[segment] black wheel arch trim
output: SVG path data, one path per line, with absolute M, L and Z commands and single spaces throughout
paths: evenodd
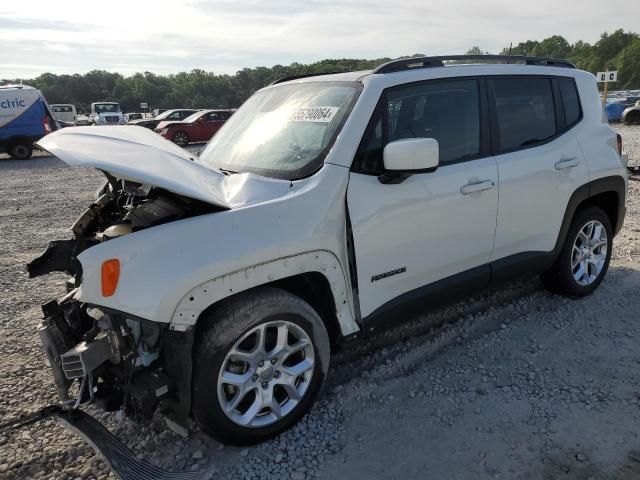
M 625 204 L 626 198 L 626 182 L 622 176 L 614 175 L 593 180 L 577 188 L 570 198 L 567 205 L 558 237 L 553 251 L 555 254 L 559 253 L 565 240 L 573 218 L 580 204 L 590 198 L 603 193 L 613 192 L 617 194 L 618 203 L 617 208 L 617 218 L 612 219 L 612 224 L 614 232 L 614 236 L 620 231 L 623 225 L 626 212 Z

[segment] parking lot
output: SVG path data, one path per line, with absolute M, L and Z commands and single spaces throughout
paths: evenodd
M 590 297 L 576 301 L 545 293 L 536 279 L 508 284 L 500 289 L 429 314 L 342 350 L 336 354 L 326 389 L 320 401 L 300 424 L 272 441 L 247 449 L 225 447 L 196 432 L 184 439 L 166 428 L 161 417 L 142 425 L 88 408 L 141 458 L 170 469 L 199 470 L 215 464 L 214 478 L 329 478 L 421 478 L 474 479 L 488 478 L 599 479 L 640 479 L 640 357 L 637 352 L 640 339 L 640 184 L 630 181 L 625 227 L 616 239 L 609 273 L 602 286 Z M 36 334 L 41 304 L 63 292 L 64 274 L 28 279 L 24 266 L 53 239 L 70 237 L 69 226 L 90 201 L 103 176 L 94 170 L 70 169 L 55 158 L 37 156 L 29 161 L 0 160 L 0 391 L 0 422 L 56 401 L 55 388 Z M 112 479 L 106 466 L 84 442 L 50 420 L 0 437 L 0 479 Z M 632 164 L 640 164 L 640 127 L 617 126 Z

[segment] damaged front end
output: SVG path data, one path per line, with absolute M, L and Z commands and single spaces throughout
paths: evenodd
M 146 320 L 126 318 L 123 314 L 106 313 L 99 309 L 82 304 L 74 298 L 75 291 L 59 301 L 52 301 L 43 306 L 44 320 L 39 329 L 39 334 L 50 363 L 60 400 L 68 406 L 76 409 L 80 404 L 95 403 L 105 411 L 123 410 L 130 416 L 139 420 L 149 419 L 160 402 L 168 397 L 169 392 L 173 390 L 173 384 L 160 362 L 161 325 Z M 77 382 L 74 399 L 70 398 L 73 382 Z
M 44 319 L 39 329 L 39 334 L 50 363 L 60 399 L 67 407 L 76 408 L 81 404 L 94 403 L 106 411 L 123 410 L 127 415 L 139 420 L 149 419 L 160 403 L 165 402 L 180 420 L 188 416 L 189 394 L 183 378 L 190 375 L 190 351 L 192 340 L 192 332 L 171 332 L 167 324 L 159 323 L 81 301 L 82 266 L 77 256 L 85 250 L 107 241 L 112 241 L 140 230 L 190 217 L 220 211 L 220 207 L 179 195 L 159 188 L 117 179 L 105 172 L 108 180 L 98 192 L 97 199 L 72 225 L 73 239 L 51 241 L 45 252 L 27 265 L 29 276 L 34 277 L 53 272 L 64 272 L 70 275 L 65 296 L 42 306 Z

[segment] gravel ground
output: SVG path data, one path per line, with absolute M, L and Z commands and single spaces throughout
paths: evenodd
M 172 469 L 196 470 L 215 464 L 214 478 L 292 478 L 422 478 L 473 479 L 496 478 L 587 479 L 640 479 L 640 349 L 639 345 L 640 284 L 640 183 L 631 182 L 626 225 L 617 238 L 608 277 L 595 294 L 576 302 L 544 292 L 537 280 L 515 283 L 427 315 L 341 350 L 335 357 L 325 394 L 301 423 L 275 440 L 247 449 L 225 447 L 196 432 L 185 440 L 166 428 L 159 417 L 143 426 L 89 409 L 140 457 Z M 50 239 L 69 237 L 69 226 L 90 201 L 102 175 L 89 170 L 67 168 L 54 158 L 39 158 L 24 162 L 0 161 L 0 422 L 55 401 L 55 391 L 36 333 L 41 304 L 63 292 L 63 274 L 28 280 L 23 265 L 39 253 Z M 102 479 L 115 478 L 85 443 L 50 420 L 0 437 L 0 479 Z M 640 127 L 615 126 L 623 136 L 630 163 L 640 165 Z

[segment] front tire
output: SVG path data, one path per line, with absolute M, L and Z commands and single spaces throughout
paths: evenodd
M 236 445 L 251 445 L 275 436 L 292 426 L 309 410 L 325 379 L 329 365 L 330 349 L 327 331 L 317 312 L 300 298 L 280 289 L 266 287 L 239 294 L 217 310 L 202 318 L 194 354 L 194 366 L 192 408 L 194 418 L 201 429 L 221 442 Z
M 573 297 L 582 297 L 590 294 L 599 286 L 607 272 L 612 251 L 613 231 L 610 219 L 604 211 L 597 207 L 589 207 L 577 212 L 569 229 L 565 243 L 554 265 L 541 276 L 542 283 L 548 291 Z
M 20 160 L 24 160 L 28 159 L 32 156 L 33 150 L 33 146 L 30 142 L 26 141 L 18 141 L 13 143 L 9 146 L 8 153 L 13 159 Z
M 171 139 L 173 142 L 182 147 L 188 145 L 190 138 L 189 140 L 189 135 L 185 132 L 181 131 L 177 131 L 179 132 L 174 133 Z

